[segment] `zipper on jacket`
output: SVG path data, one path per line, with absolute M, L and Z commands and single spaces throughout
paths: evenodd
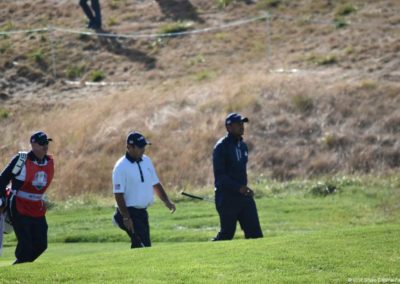
M 236 151 L 237 161 L 240 161 L 241 159 L 241 153 L 240 144 L 238 144 L 236 148 Z

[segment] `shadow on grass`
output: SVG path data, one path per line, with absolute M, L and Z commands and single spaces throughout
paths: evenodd
M 156 0 L 163 14 L 168 17 L 176 21 L 186 20 L 190 20 L 202 23 L 205 21 L 202 18 L 198 16 L 197 9 L 190 1 L 186 0 Z
M 98 31 L 98 38 L 101 46 L 108 51 L 117 55 L 124 56 L 128 59 L 133 62 L 137 62 L 143 64 L 147 70 L 155 68 L 156 64 L 156 58 L 150 56 L 146 53 L 137 49 L 124 47 L 119 38 L 113 37 L 113 33 L 108 31 L 102 30 Z M 132 43 L 134 39 L 124 39 L 124 44 Z M 101 35 L 109 33 L 110 37 Z

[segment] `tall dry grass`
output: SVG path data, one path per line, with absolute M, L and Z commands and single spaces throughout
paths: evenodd
M 108 95 L 81 100 L 68 104 L 41 109 L 39 104 L 33 112 L 18 110 L 9 118 L 1 122 L 3 131 L 1 152 L 2 164 L 19 149 L 29 147 L 27 140 L 33 129 L 44 129 L 54 138 L 50 151 L 55 155 L 57 169 L 52 192 L 53 197 L 63 198 L 84 193 L 111 194 L 111 173 L 114 163 L 125 152 L 125 137 L 130 130 L 139 130 L 154 143 L 146 151 L 153 160 L 161 178 L 168 190 L 179 190 L 185 187 L 211 185 L 213 181 L 211 157 L 213 146 L 218 139 L 225 134 L 224 119 L 229 111 L 238 111 L 250 118 L 250 123 L 246 125 L 245 140 L 249 143 L 250 153 L 249 171 L 251 175 L 260 175 L 281 180 L 342 172 L 361 173 L 396 171 L 400 165 L 400 147 L 398 139 L 399 96 L 394 95 L 397 85 L 381 87 L 378 81 L 375 88 L 366 90 L 361 81 L 340 81 L 325 85 L 332 74 L 319 73 L 281 74 L 268 73 L 263 70 L 250 72 L 244 67 L 219 77 L 213 81 L 191 86 L 183 85 L 181 81 L 171 80 L 157 86 L 151 85 L 111 91 Z

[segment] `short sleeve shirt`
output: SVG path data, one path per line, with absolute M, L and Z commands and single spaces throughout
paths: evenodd
M 159 183 L 159 180 L 151 159 L 144 154 L 140 162 L 131 161 L 125 156 L 121 157 L 116 163 L 114 167 L 112 176 L 113 184 L 113 193 L 123 193 L 125 201 L 127 207 L 146 208 L 152 204 L 154 200 L 153 191 L 154 191 L 153 186 Z

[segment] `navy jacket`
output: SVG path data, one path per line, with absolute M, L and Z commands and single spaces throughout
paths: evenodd
M 247 170 L 246 170 L 248 159 L 248 148 L 242 139 L 238 140 L 229 134 L 219 140 L 214 147 L 213 156 L 213 168 L 214 172 L 216 193 L 220 193 L 224 195 L 241 196 L 239 189 L 243 186 L 247 186 Z

